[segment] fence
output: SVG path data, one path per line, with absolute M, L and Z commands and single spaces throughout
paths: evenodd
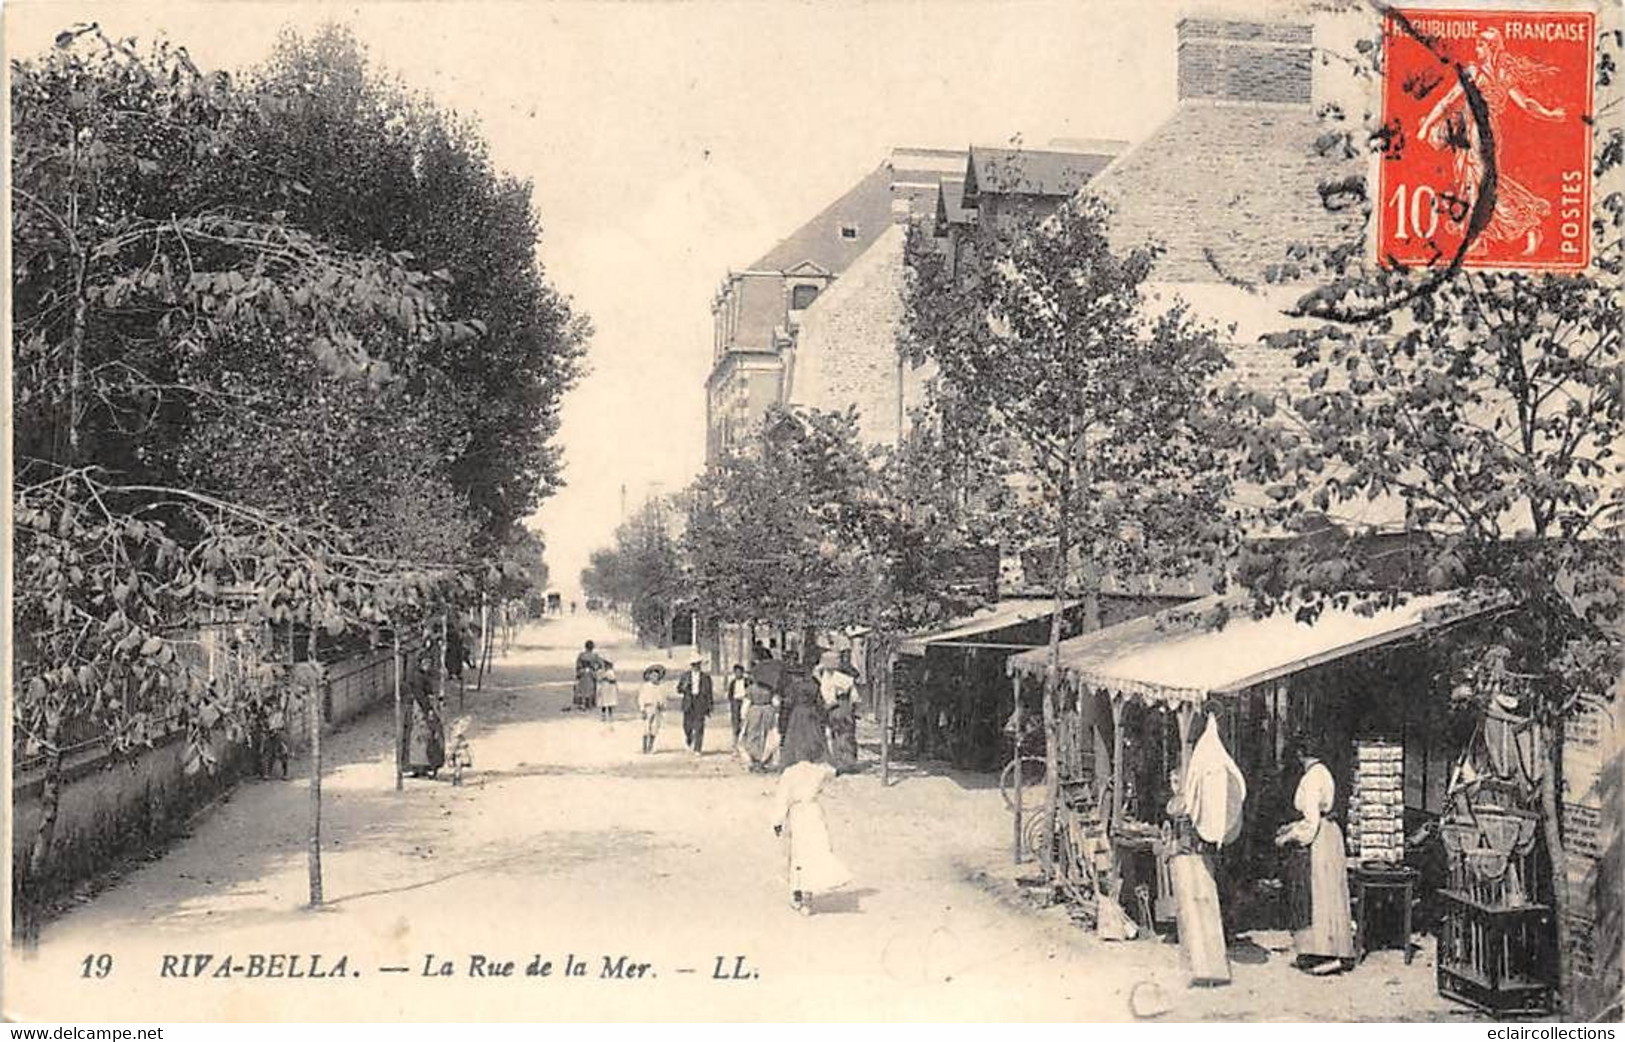
M 216 738 L 212 749 L 218 766 L 214 772 L 186 774 L 186 733 L 177 720 L 134 757 L 116 758 L 99 739 L 80 739 L 65 759 L 56 830 L 43 879 L 27 879 L 28 856 L 37 833 L 44 776 L 43 759 L 16 760 L 13 775 L 13 893 L 28 892 L 42 896 L 58 893 L 128 856 L 160 845 L 174 836 L 195 811 L 254 769 L 252 758 L 244 742 Z M 323 694 L 323 717 L 327 731 L 380 706 L 393 706 L 394 652 L 386 649 L 330 664 Z M 421 642 L 403 646 L 403 698 L 414 692 L 424 652 Z M 308 713 L 296 712 L 289 717 L 289 745 L 296 751 L 308 746 Z

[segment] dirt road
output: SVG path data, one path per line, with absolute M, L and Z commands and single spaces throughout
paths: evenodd
M 833 839 L 858 881 L 807 920 L 792 913 L 780 875 L 781 854 L 767 821 L 774 777 L 745 773 L 727 751 L 726 707 L 712 717 L 707 756 L 684 753 L 679 719 L 670 714 L 656 755 L 641 756 L 635 710 L 637 673 L 662 653 L 638 650 L 604 618 L 572 616 L 529 627 L 468 702 L 476 765 L 463 788 L 421 779 L 394 791 L 389 713 L 374 714 L 326 740 L 325 909 L 306 909 L 306 785 L 302 780 L 250 782 L 199 820 L 189 839 L 43 930 L 39 945 L 9 967 L 7 1011 L 24 1019 L 240 1019 L 1129 1020 L 1131 992 L 1153 981 L 1169 998 L 1168 1019 L 1446 1018 L 1457 1014 L 1433 995 L 1429 953 L 1404 968 L 1397 952 L 1378 952 L 1348 978 L 1306 981 L 1287 967 L 1289 956 L 1271 951 L 1261 964 L 1238 964 L 1231 988 L 1186 990 L 1175 947 L 1148 941 L 1106 946 L 1070 924 L 1061 911 L 1031 912 L 975 881 L 978 871 L 1005 872 L 1008 821 L 990 777 L 914 774 L 883 790 L 874 772 L 837 779 L 827 802 Z M 568 708 L 572 658 L 588 636 L 618 665 L 624 720 L 610 725 Z M 109 975 L 84 977 L 85 957 L 111 954 Z

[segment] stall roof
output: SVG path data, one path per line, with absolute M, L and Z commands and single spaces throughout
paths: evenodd
M 1412 596 L 1401 605 L 1375 610 L 1328 606 L 1313 624 L 1299 623 L 1291 610 L 1253 619 L 1244 600 L 1216 595 L 1064 641 L 1060 647 L 1060 670 L 1064 684 L 1094 686 L 1112 695 L 1168 704 L 1200 703 L 1212 695 L 1233 693 L 1264 682 L 1506 606 L 1507 599 L 1469 595 L 1458 591 Z M 1042 678 L 1050 667 L 1048 648 L 1013 655 L 1006 667 L 1013 674 Z
M 948 628 L 926 634 L 917 634 L 903 640 L 898 647 L 900 654 L 923 657 L 928 646 L 967 641 L 979 635 L 1049 617 L 1053 614 L 1056 602 L 1053 597 L 1038 598 L 1007 598 L 966 618 L 953 622 Z M 1064 609 L 1070 609 L 1080 602 L 1074 600 L 1064 602 Z

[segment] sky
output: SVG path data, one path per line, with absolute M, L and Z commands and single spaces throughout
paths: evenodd
M 705 380 L 712 363 L 710 302 L 729 269 L 742 269 L 903 145 L 951 147 L 1019 141 L 1034 148 L 1056 138 L 1142 139 L 1174 106 L 1175 22 L 1182 14 L 1265 7 L 1192 0 L 885 0 L 527 3 L 468 0 L 336 4 L 323 2 L 91 3 L 25 0 L 5 5 L 8 54 L 43 51 L 60 28 L 92 19 L 117 36 L 167 34 L 205 68 L 239 68 L 264 59 L 282 26 L 309 31 L 333 21 L 349 24 L 377 64 L 479 124 L 499 169 L 531 180 L 543 230 L 538 254 L 548 276 L 595 324 L 585 376 L 564 400 L 561 435 L 567 485 L 538 514 L 554 584 L 572 594 L 591 550 L 611 541 L 625 501 L 682 488 L 704 464 Z

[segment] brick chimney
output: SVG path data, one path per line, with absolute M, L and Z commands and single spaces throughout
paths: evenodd
M 1178 22 L 1178 100 L 1207 100 L 1237 103 L 1268 103 L 1308 105 L 1311 100 L 1313 27 L 1302 24 L 1253 22 L 1191 17 Z

